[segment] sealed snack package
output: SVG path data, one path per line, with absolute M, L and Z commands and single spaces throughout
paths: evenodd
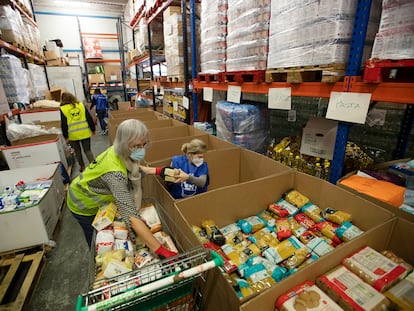
M 248 297 L 254 293 L 249 284 L 245 279 L 234 277 L 233 280 L 233 287 L 236 291 L 237 292 L 239 297 L 242 298 Z
M 95 256 L 95 262 L 97 267 L 102 266 L 103 263 L 106 259 L 108 257 L 122 261 L 125 257 L 125 249 L 116 249 L 118 250 L 114 250 L 100 254 Z
M 99 255 L 103 253 L 108 252 L 112 250 L 114 245 L 114 241 L 115 239 L 112 230 L 102 230 L 97 232 L 96 237 L 95 245 L 96 249 L 96 254 Z
M 309 252 L 309 249 L 305 247 L 303 247 L 296 250 L 295 251 L 292 256 L 287 259 L 283 264 L 283 265 L 289 269 L 293 269 L 297 267 L 303 263 L 306 259 Z
M 239 230 L 239 232 L 229 235 L 226 236 L 226 243 L 230 244 L 235 246 L 241 243 L 245 240 L 242 233 Z
M 249 236 L 248 239 L 253 243 L 258 246 L 260 250 L 264 250 L 268 248 L 269 247 L 273 247 L 279 244 L 279 240 L 277 238 L 276 233 L 271 231 L 268 227 L 266 227 L 262 229 Z
M 294 215 L 300 211 L 297 207 L 289 202 L 283 198 L 281 199 L 280 199 L 275 203 L 277 207 L 278 206 L 279 206 L 283 209 L 281 210 L 285 210 L 288 212 L 289 216 L 293 216 Z M 271 212 L 273 211 L 271 210 L 270 210 Z M 280 218 L 282 218 L 281 216 Z
M 192 226 L 192 230 L 196 236 L 199 241 L 203 244 L 209 242 L 209 240 L 206 232 L 203 228 L 193 225 Z
M 290 216 L 290 214 L 288 210 L 284 207 L 281 205 L 276 204 L 278 203 L 272 203 L 268 205 L 268 209 L 267 210 L 276 217 L 276 219 L 286 218 L 286 217 Z
M 125 250 L 125 255 L 128 256 L 134 256 L 134 252 L 135 250 L 131 241 L 127 240 L 114 239 L 114 245 L 113 249 L 116 250 L 122 249 Z
M 262 255 L 269 260 L 276 264 L 278 264 L 290 257 L 294 254 L 297 249 L 301 248 L 305 248 L 305 245 L 298 240 L 297 238 L 293 236 L 283 241 L 276 246 L 274 247 L 270 247 L 264 251 L 263 251 Z
M 302 212 L 309 217 L 316 223 L 323 221 L 324 219 L 322 215 L 322 210 L 316 205 L 310 202 L 309 202 L 302 207 Z
M 338 226 L 334 224 L 327 221 L 324 221 L 316 224 L 310 229 L 315 230 L 317 230 L 322 233 L 325 237 L 329 238 L 336 245 L 338 245 L 342 243 L 342 242 L 336 234 L 336 230 Z
M 282 219 L 280 219 L 276 221 L 276 225 L 275 229 L 278 240 L 281 241 L 286 239 L 292 236 L 292 232 L 290 228 L 290 224 L 288 219 L 286 218 Z
M 295 206 L 300 209 L 301 208 L 310 201 L 309 199 L 298 191 L 292 189 L 283 194 L 283 198 L 287 201 Z
M 385 256 L 389 259 L 398 264 L 400 264 L 406 268 L 408 272 L 407 274 L 411 274 L 413 270 L 413 267 L 408 263 L 400 257 L 399 257 L 393 252 L 389 250 L 385 250 L 380 253 Z
M 236 223 L 232 223 L 219 229 L 222 234 L 226 236 L 227 235 L 236 233 L 240 231 L 241 229 Z
M 203 229 L 205 229 L 210 241 L 220 246 L 224 244 L 225 244 L 225 238 L 224 236 L 216 225 L 214 221 L 210 219 L 206 220 L 204 220 L 201 225 Z
M 302 226 L 293 218 L 289 218 L 288 221 L 289 221 L 290 229 L 293 235 L 298 238 L 306 231 L 306 228 Z
M 125 223 L 123 222 L 118 221 L 114 221 L 112 227 L 113 227 L 114 237 L 117 239 L 126 240 L 128 237 L 128 230 Z
M 391 301 L 391 310 L 414 310 L 414 295 L 413 297 L 414 289 L 414 284 L 405 279 L 395 285 L 385 292 L 384 291 L 384 295 Z
M 323 210 L 322 214 L 325 219 L 330 221 L 336 224 L 341 225 L 342 223 L 346 221 L 351 222 L 352 220 L 352 215 L 348 213 L 341 211 L 336 210 L 332 208 L 325 208 L 327 209 Z
M 147 249 L 140 249 L 135 256 L 135 264 L 137 268 L 141 268 L 155 261 L 156 257 Z
M 367 246 L 346 258 L 345 257 L 341 263 L 365 281 L 370 284 L 376 289 L 381 292 L 385 291 L 397 282 L 405 277 L 408 273 L 407 269 L 402 265 L 396 263 L 380 253 L 368 246 Z
M 162 231 L 159 231 L 153 234 L 156 239 L 165 247 L 171 251 L 178 253 L 179 252 L 177 248 L 170 235 Z
M 244 272 L 244 276 L 251 288 L 254 292 L 258 292 L 262 291 L 267 288 L 271 287 L 275 282 L 263 264 L 259 264 L 246 268 Z
M 139 210 L 139 214 L 142 219 L 143 219 L 150 229 L 151 232 L 154 233 L 159 231 L 162 230 L 162 225 L 157 211 L 154 205 L 152 204 L 145 204 L 147 205 L 142 205 L 141 209 Z
M 312 228 L 315 224 L 315 222 L 309 217 L 305 214 L 303 213 L 299 213 L 295 215 L 294 218 L 300 225 L 307 229 L 308 229 Z

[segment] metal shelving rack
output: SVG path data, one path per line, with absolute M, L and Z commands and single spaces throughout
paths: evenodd
M 215 90 L 223 91 L 227 91 L 229 85 L 236 85 L 241 86 L 242 93 L 268 94 L 269 88 L 281 88 L 290 87 L 292 92 L 292 96 L 300 96 L 329 98 L 332 91 L 341 92 L 348 92 L 371 93 L 371 101 L 377 101 L 407 104 L 405 115 L 401 126 L 398 144 L 396 148 L 395 158 L 402 158 L 408 145 L 410 132 L 414 122 L 414 83 L 393 83 L 389 82 L 377 83 L 369 83 L 361 82 L 361 78 L 359 72 L 369 16 L 372 0 L 358 0 L 356 16 L 354 22 L 353 36 L 351 42 L 351 47 L 344 82 L 329 83 L 317 82 L 306 82 L 298 84 L 293 84 L 284 82 L 262 83 L 256 83 L 246 82 L 242 83 L 226 82 L 210 82 L 193 80 L 193 85 L 194 89 L 201 89 L 205 87 L 209 87 Z M 330 182 L 335 183 L 341 177 L 346 144 L 348 137 L 349 125 L 341 121 L 339 124 L 331 170 Z

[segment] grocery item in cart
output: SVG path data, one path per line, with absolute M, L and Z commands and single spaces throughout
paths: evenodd
M 96 254 L 99 255 L 103 253 L 111 251 L 113 248 L 115 239 L 112 230 L 102 230 L 97 232 L 96 237 L 95 247 L 96 249 Z
M 162 226 L 160 218 L 153 204 L 149 203 L 150 204 L 142 204 L 141 208 L 139 211 L 139 213 L 141 217 L 145 222 L 150 229 L 151 232 L 154 233 L 159 231 L 162 230 Z
M 117 212 L 117 207 L 113 202 L 101 207 L 95 217 L 92 223 L 92 225 L 97 231 L 102 230 L 113 223 L 114 220 Z

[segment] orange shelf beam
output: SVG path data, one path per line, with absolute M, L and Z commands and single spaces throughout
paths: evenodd
M 119 59 L 87 59 L 86 58 L 85 63 L 115 63 L 113 62 L 117 63 L 121 63 L 121 60 Z
M 164 81 L 166 82 L 155 81 L 151 81 L 151 87 L 156 86 L 158 89 L 161 86 L 166 86 L 170 88 L 184 88 L 184 82 L 172 82 Z
M 287 83 L 285 82 L 262 83 L 246 82 L 242 84 L 235 83 L 215 82 L 201 82 L 193 79 L 193 85 L 195 89 L 200 89 L 206 87 L 210 87 L 216 90 L 223 91 L 227 91 L 229 85 L 241 86 L 244 93 L 264 94 L 268 94 L 269 88 L 283 88 L 290 87 L 292 92 L 292 96 L 297 96 L 318 97 L 329 98 L 332 91 L 342 92 L 344 88 L 344 82 L 329 83 L 311 82 L 306 82 L 298 84 Z
M 104 33 L 81 33 L 81 36 L 85 38 L 93 38 L 108 39 L 118 39 L 119 35 L 118 34 Z
M 14 46 L 13 45 L 1 40 L 0 41 L 0 47 L 8 49 L 8 50 L 13 51 L 19 54 L 19 55 L 27 57 L 35 60 L 41 63 L 44 63 L 44 59 L 40 57 L 34 55 Z
M 146 16 L 147 18 L 147 23 L 149 23 L 165 10 L 173 1 L 171 0 L 164 0 L 162 4 L 161 5 L 157 4 L 156 7 L 157 8 L 147 8 Z
M 351 78 L 350 92 L 369 93 L 373 94 L 371 100 L 377 101 L 406 104 L 414 104 L 414 83 L 394 83 L 388 82 L 376 84 L 372 83 L 366 83 L 358 81 L 360 79 Z

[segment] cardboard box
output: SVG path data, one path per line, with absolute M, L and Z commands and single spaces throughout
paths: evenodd
M 33 110 L 29 110 L 21 112 L 20 113 L 22 123 L 33 123 L 35 124 L 43 122 L 48 122 L 59 121 L 60 123 L 60 110 L 58 109 L 50 109 L 46 110 L 42 109 L 31 109 Z
M 53 232 L 58 222 L 60 213 L 61 213 L 64 199 L 64 187 L 58 164 L 51 164 L 39 166 L 33 165 L 29 168 L 23 168 L 10 170 L 0 171 L 0 188 L 3 189 L 8 185 L 14 185 L 21 180 L 28 183 L 41 179 L 52 179 L 52 184 L 47 193 L 38 204 L 28 208 L 4 213 L 0 213 L 0 234 L 2 238 L 0 245 L 0 252 L 9 251 L 38 245 L 47 244 L 53 237 Z
M 344 254 L 344 249 L 353 250 L 365 243 L 364 237 L 378 234 L 382 235 L 379 240 L 382 244 L 389 234 L 391 227 L 386 227 L 382 230 L 373 231 L 393 219 L 393 214 L 386 210 L 347 191 L 320 179 L 299 172 L 288 172 L 288 173 L 267 177 L 256 180 L 214 190 L 189 198 L 175 201 L 176 211 L 166 198 L 160 195 L 164 208 L 169 208 L 168 213 L 177 214 L 176 218 L 182 216 L 187 224 L 182 229 L 186 235 L 195 237 L 192 232 L 191 225 L 200 225 L 204 219 L 213 219 L 219 228 L 243 218 L 257 214 L 267 208 L 268 204 L 281 198 L 283 193 L 292 188 L 307 196 L 312 202 L 322 208 L 332 207 L 353 214 L 353 223 L 365 232 L 357 238 L 337 248 L 329 254 L 322 257 L 308 267 L 290 276 L 286 280 L 276 284 L 271 288 L 261 293 L 263 295 L 271 290 L 283 288 L 284 292 L 289 289 L 284 283 L 292 278 L 308 277 L 307 272 L 320 270 L 327 267 L 326 258 L 333 260 Z M 214 281 L 211 288 L 206 289 L 214 299 L 206 300 L 206 310 L 235 310 L 254 297 L 249 297 L 241 300 L 223 276 L 218 276 Z M 256 310 L 274 310 L 274 301 L 278 296 L 272 295 L 272 306 L 267 302 L 264 306 L 256 307 Z
M 105 75 L 103 74 L 98 73 L 96 74 L 88 74 L 88 79 L 90 84 L 97 83 L 105 83 Z
M 307 280 L 314 280 L 319 276 L 340 264 L 342 259 L 358 250 L 364 246 L 367 245 L 379 251 L 386 250 L 391 250 L 398 256 L 402 258 L 412 265 L 414 264 L 414 249 L 411 245 L 409 237 L 414 235 L 414 224 L 406 220 L 399 218 L 395 218 L 387 221 L 382 225 L 368 232 L 356 240 L 346 244 L 339 248 L 333 253 L 327 255 L 319 259 L 316 263 L 289 277 L 267 291 L 260 294 L 241 306 L 240 310 L 245 311 L 255 311 L 259 310 L 268 311 L 274 311 L 274 301 L 282 294 L 289 289 Z
M 122 80 L 122 76 L 121 67 L 120 65 L 104 65 L 104 71 L 105 81 L 108 82 L 118 82 Z
M 311 117 L 308 121 L 306 125 L 303 130 L 301 144 L 300 152 L 307 155 L 318 157 L 326 159 L 332 160 L 336 139 L 338 123 L 337 121 L 329 120 L 322 118 Z
M 58 56 L 54 50 L 46 50 L 48 51 L 44 51 L 45 59 L 48 61 L 54 60 L 58 60 L 60 58 L 59 55 Z
M 53 87 L 51 88 L 50 88 L 49 92 L 46 93 L 46 99 L 54 100 L 55 101 L 59 102 L 61 101 L 61 97 L 62 93 L 66 92 L 66 90 L 65 88 L 57 87 Z
M 3 147 L 1 148 L 6 159 L 8 165 L 10 169 L 25 168 L 34 166 L 43 165 L 60 162 L 64 165 L 65 169 L 68 169 L 68 165 L 64 147 L 66 144 L 61 134 L 47 134 L 34 137 L 13 141 L 11 146 Z
M 210 150 L 206 152 L 204 161 L 208 163 L 210 179 L 210 183 L 208 189 L 209 192 L 213 190 L 235 185 L 267 177 L 273 175 L 282 174 L 293 171 L 290 168 L 261 154 L 233 145 L 233 148 L 226 149 Z M 171 158 L 148 163 L 151 166 L 158 167 L 169 166 L 171 162 Z M 158 179 L 158 186 L 168 192 L 160 176 Z

